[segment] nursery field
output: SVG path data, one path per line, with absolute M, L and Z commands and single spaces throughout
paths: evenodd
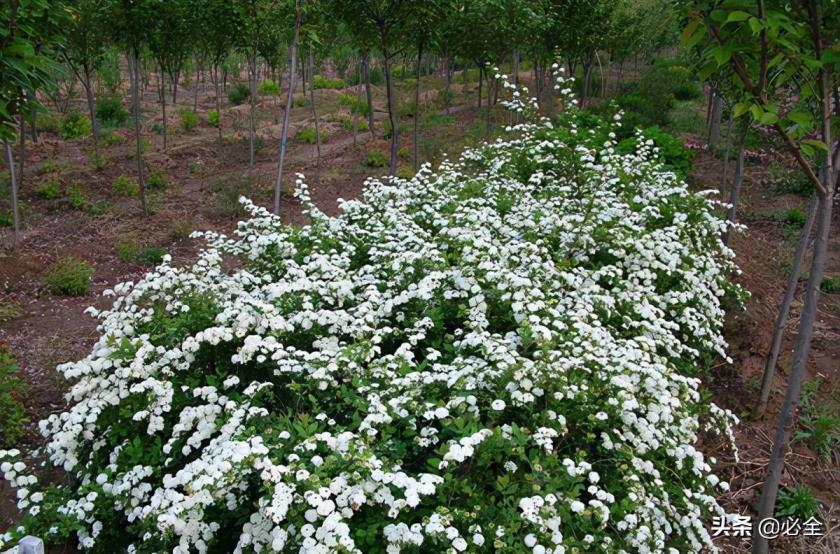
M 3 6 L 0 56 L 0 353 L 0 553 L 34 536 L 51 552 L 384 552 L 490 552 L 543 554 L 569 552 L 840 552 L 840 257 L 835 194 L 840 163 L 840 29 L 832 0 L 800 6 L 704 2 L 441 2 L 201 1 L 137 2 L 35 0 Z

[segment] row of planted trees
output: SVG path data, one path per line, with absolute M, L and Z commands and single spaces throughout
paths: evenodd
M 145 177 L 140 145 L 140 100 L 149 72 L 155 73 L 162 114 L 163 149 L 167 147 L 166 89 L 171 85 L 174 103 L 182 74 L 192 66 L 198 73 L 209 74 L 215 88 L 216 112 L 221 119 L 223 86 L 230 71 L 239 76 L 239 60 L 244 60 L 251 106 L 249 121 L 249 169 L 255 166 L 255 113 L 260 69 L 280 82 L 285 75 L 286 92 L 274 202 L 275 211 L 279 213 L 281 183 L 289 121 L 298 69 L 305 83 L 325 61 L 342 71 L 353 65 L 365 85 L 370 130 L 374 132 L 370 69 L 376 63 L 383 70 L 390 139 L 390 173 L 396 171 L 399 130 L 396 111 L 394 64 L 412 60 L 416 80 L 414 94 L 414 156 L 416 168 L 419 152 L 420 77 L 424 64 L 436 65 L 446 77 L 444 100 L 448 109 L 454 68 L 477 67 L 480 109 L 483 96 L 488 126 L 490 107 L 498 96 L 492 65 L 509 64 L 518 80 L 521 60 L 526 58 L 533 64 L 536 93 L 550 92 L 546 75 L 551 64 L 558 56 L 583 79 L 583 102 L 589 94 L 595 65 L 647 56 L 675 40 L 675 13 L 664 0 L 620 1 L 472 0 L 429 0 L 424 2 L 315 0 L 80 0 L 13 2 L 4 5 L 2 17 L 9 32 L 0 42 L 5 59 L 0 68 L 3 84 L 0 124 L 10 166 L 14 163 L 10 145 L 18 138 L 25 142 L 24 120 L 37 108 L 38 99 L 56 92 L 56 77 L 64 73 L 82 85 L 97 147 L 100 138 L 96 115 L 96 80 L 108 64 L 113 69 L 115 50 L 121 53 L 115 63 L 128 69 L 141 203 L 145 212 Z
M 776 319 L 759 395 L 754 407 L 755 416 L 763 416 L 768 404 L 792 303 L 811 251 L 802 308 L 794 344 L 793 357 L 757 511 L 758 519 L 773 517 L 792 432 L 796 424 L 801 386 L 805 378 L 818 310 L 821 284 L 825 271 L 834 203 L 840 171 L 840 143 L 836 126 L 840 117 L 840 6 L 836 0 L 810 0 L 794 3 L 758 0 L 743 3 L 687 2 L 682 42 L 697 54 L 700 77 L 710 81 L 712 98 L 709 109 L 710 141 L 719 141 L 721 115 L 725 107 L 730 115 L 729 130 L 724 158 L 724 176 L 728 173 L 730 150 L 735 149 L 735 166 L 729 190 L 729 220 L 735 220 L 744 176 L 745 142 L 751 127 L 776 135 L 784 152 L 794 160 L 813 188 L 806 219 L 799 238 L 786 288 Z M 769 542 L 756 525 L 751 548 L 754 554 L 765 554 L 769 549 Z

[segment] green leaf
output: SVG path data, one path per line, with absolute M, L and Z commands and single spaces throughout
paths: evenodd
M 808 139 L 801 141 L 801 145 L 807 145 L 825 152 L 828 152 L 828 147 L 823 141 L 812 139 Z
M 778 116 L 771 112 L 767 111 L 762 114 L 759 119 L 759 123 L 766 125 L 771 125 L 775 124 L 778 120 Z
M 698 18 L 695 18 L 686 25 L 681 34 L 681 42 L 684 46 L 689 47 L 691 46 L 687 44 L 697 30 L 702 20 Z
M 792 112 L 787 115 L 788 119 L 792 121 L 796 124 L 800 126 L 811 126 L 812 122 L 812 116 L 805 112 Z
M 733 107 L 733 114 L 735 118 L 739 117 L 745 113 L 749 110 L 751 106 L 749 102 L 740 102 Z
M 763 28 L 763 26 L 761 22 L 758 18 L 754 17 L 750 17 L 748 21 L 750 28 L 755 35 L 761 32 Z
M 737 22 L 746 20 L 753 16 L 746 12 L 740 10 L 736 10 L 731 12 L 727 18 L 724 24 L 732 22 Z
M 760 120 L 760 119 L 764 113 L 760 105 L 754 104 L 750 106 L 749 110 L 754 120 Z
M 732 56 L 732 52 L 729 48 L 723 47 L 718 47 L 713 50 L 713 55 L 715 60 L 719 66 L 726 64 Z

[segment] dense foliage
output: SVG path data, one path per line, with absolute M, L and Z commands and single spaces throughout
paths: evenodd
M 714 354 L 724 356 L 721 297 L 738 289 L 726 279 L 735 267 L 719 236 L 726 227 L 703 194 L 692 194 L 675 174 L 662 169 L 651 140 L 640 140 L 636 152 L 618 153 L 615 140 L 576 127 L 573 114 L 516 126 L 510 139 L 472 150 L 434 172 L 427 165 L 412 179 L 368 180 L 362 199 L 342 202 L 343 215 L 330 219 L 312 205 L 301 175 L 297 191 L 312 223 L 295 229 L 245 200 L 252 219 L 241 222 L 234 238 L 205 232 L 208 245 L 193 267 L 177 268 L 165 262 L 139 282 L 116 285 L 111 310 L 89 310 L 101 320 L 101 337 L 88 358 L 60 367 L 71 382 L 71 408 L 40 423 L 49 459 L 76 478 L 75 488 L 39 487 L 17 451 L 0 452 L 4 476 L 18 486 L 25 520 L 6 540 L 28 531 L 56 540 L 76 530 L 82 547 L 97 552 L 433 552 L 696 551 L 713 545 L 704 523 L 710 513 L 723 514 L 714 496 L 725 488 L 695 445 L 701 427 L 728 430 L 732 415 L 701 399 L 697 374 Z M 510 107 L 527 115 L 533 105 L 513 100 Z M 243 263 L 228 271 L 223 260 L 234 257 Z

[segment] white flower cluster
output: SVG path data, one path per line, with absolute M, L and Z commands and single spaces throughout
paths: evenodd
M 613 142 L 597 145 L 560 138 L 579 134 L 570 122 L 562 129 L 546 123 L 517 125 L 517 137 L 470 151 L 435 172 L 425 165 L 413 179 L 368 180 L 362 199 L 342 202 L 343 215 L 329 219 L 312 205 L 301 175 L 297 191 L 312 220 L 306 228 L 287 228 L 265 210 L 244 201 L 253 218 L 241 223 L 234 238 L 205 232 L 208 247 L 191 268 L 174 268 L 168 260 L 139 282 L 115 286 L 113 308 L 99 313 L 101 337 L 88 358 L 59 368 L 74 384 L 67 397 L 72 407 L 41 422 L 50 461 L 72 473 L 79 486 L 52 493 L 52 511 L 37 510 L 43 498 L 17 452 L 0 452 L 4 476 L 19 488 L 20 506 L 40 523 L 73 520 L 82 547 L 121 543 L 128 552 L 356 552 L 375 551 L 478 552 L 489 548 L 552 554 L 574 551 L 658 552 L 714 549 L 703 523 L 710 513 L 723 513 L 713 498 L 718 480 L 695 445 L 703 416 L 727 430 L 732 414 L 700 403 L 699 380 L 690 374 L 704 352 L 725 356 L 720 299 L 731 288 L 732 254 L 718 239 L 725 226 L 704 196 L 691 194 L 673 173 L 663 172 L 648 141 L 632 155 L 616 154 Z M 571 95 L 560 78 L 559 93 Z

